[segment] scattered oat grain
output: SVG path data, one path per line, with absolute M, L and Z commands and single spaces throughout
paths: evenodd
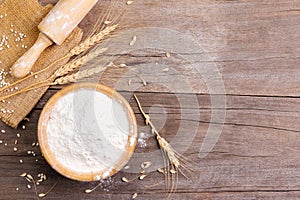
M 166 68 L 161 71 L 165 72 L 169 72 L 169 68 Z
M 139 194 L 135 193 L 132 195 L 132 199 L 135 199 L 138 195 Z
M 168 51 L 166 54 L 167 59 L 168 58 L 172 57 L 171 56 L 171 55 Z
M 145 175 L 142 175 L 138 178 L 141 180 L 142 180 L 148 175 L 143 174 Z
M 27 176 L 27 173 L 23 173 L 19 176 L 23 177 Z
M 125 177 L 124 178 L 123 176 L 122 181 L 127 183 L 128 182 L 130 181 Z
M 130 46 L 132 46 L 136 43 L 137 37 L 138 36 L 133 36 L 131 43 L 130 41 Z
M 130 5 L 134 2 L 132 1 L 127 1 L 126 4 L 128 5 Z
M 87 193 L 87 194 L 92 192 L 94 190 L 88 189 L 87 190 L 86 188 L 85 193 Z
M 30 179 L 33 180 L 33 177 L 29 174 L 25 175 Z
M 42 198 L 46 196 L 46 194 L 42 193 L 41 193 L 37 195 L 41 198 Z

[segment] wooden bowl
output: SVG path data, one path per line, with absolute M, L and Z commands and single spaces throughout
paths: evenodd
M 130 158 L 134 151 L 136 145 L 137 137 L 137 125 L 135 116 L 133 111 L 126 99 L 113 89 L 106 86 L 100 84 L 90 83 L 79 83 L 68 86 L 56 93 L 47 103 L 44 107 L 39 119 L 38 126 L 38 139 L 41 150 L 47 162 L 58 172 L 64 176 L 74 180 L 83 181 L 94 181 L 106 178 L 113 175 L 124 167 Z M 52 152 L 48 143 L 47 134 L 47 126 L 50 118 L 51 112 L 54 107 L 59 99 L 68 93 L 73 92 L 80 89 L 93 89 L 104 94 L 113 99 L 118 101 L 122 106 L 127 116 L 129 127 L 128 141 L 126 147 L 124 151 L 117 160 L 119 161 L 113 166 L 109 166 L 101 167 L 101 170 L 95 172 L 87 173 L 78 172 L 70 169 L 65 166 L 56 159 L 54 153 Z

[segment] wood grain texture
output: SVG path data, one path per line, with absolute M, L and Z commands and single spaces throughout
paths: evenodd
M 129 51 L 125 54 L 114 59 L 116 64 L 125 63 L 130 67 L 122 68 L 116 67 L 110 68 L 103 73 L 87 80 L 101 82 L 117 89 L 128 99 L 136 114 L 140 132 L 149 133 L 135 102 L 132 98 L 133 93 L 137 94 L 145 110 L 149 113 L 163 136 L 173 143 L 175 148 L 179 150 L 188 145 L 184 155 L 194 162 L 198 171 L 189 179 L 180 176 L 177 190 L 170 199 L 203 199 L 207 200 L 230 199 L 279 199 L 295 200 L 300 198 L 300 148 L 299 144 L 300 120 L 299 78 L 300 28 L 300 1 L 260 1 L 256 0 L 232 1 L 221 0 L 187 1 L 161 1 L 139 0 L 128 6 L 124 5 L 126 11 L 122 21 L 123 27 L 119 32 L 132 31 L 131 36 L 124 41 L 129 44 L 131 37 L 137 34 L 137 28 L 157 27 L 175 31 L 192 38 L 200 46 L 198 50 L 182 52 L 178 49 L 172 49 L 171 58 L 166 58 L 166 49 L 152 48 Z M 133 193 L 138 192 L 138 199 L 162 199 L 166 197 L 163 175 L 153 171 L 142 181 L 134 181 L 129 184 L 121 182 L 122 177 L 135 178 L 137 174 L 123 171 L 112 177 L 111 183 L 89 195 L 84 193 L 85 189 L 93 187 L 97 183 L 81 183 L 61 177 L 43 160 L 38 147 L 32 147 L 32 143 L 37 141 L 36 134 L 37 122 L 41 111 L 47 101 L 60 87 L 52 87 L 39 102 L 29 116 L 30 122 L 23 121 L 18 129 L 12 130 L 0 123 L 0 129 L 6 129 L 6 134 L 0 134 L 0 138 L 3 142 L 0 147 L 0 199 L 35 199 L 34 189 L 26 189 L 27 181 L 17 176 L 25 171 L 35 176 L 42 171 L 49 176 L 48 180 L 38 187 L 39 192 L 46 192 L 58 179 L 58 184 L 46 199 L 130 199 Z M 214 76 L 209 79 L 186 63 L 185 56 L 197 58 L 194 66 L 206 67 L 214 66 L 219 70 L 225 89 L 221 95 L 217 90 L 210 90 L 207 80 L 214 86 Z M 214 124 L 223 126 L 222 134 L 211 152 L 204 158 L 199 158 L 199 151 L 209 127 Z M 133 167 L 139 166 L 140 162 L 157 149 L 157 145 L 153 136 L 146 141 L 147 147 L 142 147 L 138 144 L 134 158 L 128 163 Z M 106 12 L 102 9 L 112 5 L 112 1 L 100 1 L 92 12 L 80 25 L 87 32 L 98 16 Z M 226 113 L 225 121 L 211 119 L 214 112 Z M 215 104 L 214 99 L 224 97 L 227 104 Z M 144 88 L 137 74 L 141 75 L 148 83 Z M 57 0 L 40 0 L 42 4 L 55 3 Z M 175 39 L 178 35 L 170 35 L 176 45 L 181 43 Z M 149 42 L 160 47 L 157 39 Z M 36 158 L 26 152 L 34 150 Z M 189 137 L 194 137 L 191 145 L 187 142 Z M 113 49 L 107 57 L 115 57 Z M 176 142 L 177 135 L 182 136 L 180 142 Z M 12 149 L 17 146 L 17 153 Z M 18 145 L 13 144 L 17 138 Z M 24 123 L 26 130 L 21 129 Z M 17 133 L 22 134 L 19 139 Z

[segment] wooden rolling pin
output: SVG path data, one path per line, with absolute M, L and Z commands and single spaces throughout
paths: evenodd
M 20 57 L 12 67 L 12 73 L 14 77 L 19 78 L 25 77 L 31 70 L 34 64 L 42 52 L 48 47 L 54 43 L 60 46 L 63 42 L 97 2 L 99 0 L 60 0 L 38 26 L 40 33 L 37 40 L 33 46 L 21 57 Z

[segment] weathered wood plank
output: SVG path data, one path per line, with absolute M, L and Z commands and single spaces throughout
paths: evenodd
M 299 75 L 298 69 L 299 61 L 298 53 L 299 55 L 299 39 L 298 35 L 299 29 L 298 23 L 300 16 L 298 10 L 300 3 L 296 2 L 279 1 L 273 2 L 249 1 L 208 1 L 183 3 L 179 1 L 165 2 L 160 2 L 144 1 L 142 2 L 136 2 L 130 6 L 126 6 L 126 12 L 122 22 L 128 27 L 136 28 L 153 27 L 167 28 L 178 31 L 187 36 L 193 37 L 203 49 L 199 48 L 199 52 L 205 51 L 207 55 L 210 59 L 202 62 L 198 60 L 197 67 L 201 67 L 208 62 L 214 62 L 222 75 L 227 94 L 258 95 L 293 96 L 298 96 L 299 92 L 297 78 Z M 190 71 L 185 71 L 185 75 L 194 87 L 197 92 L 207 92 L 205 89 L 205 80 L 199 76 L 204 75 Z M 151 56 L 159 59 L 152 59 L 149 63 L 149 59 L 141 58 L 134 61 L 126 60 L 127 63 L 135 64 L 135 63 L 148 61 L 150 66 L 158 60 L 162 60 L 163 53 Z M 125 72 L 118 70 L 111 71 L 116 77 L 107 77 L 106 82 L 118 81 Z M 80 26 L 87 31 L 91 25 L 96 21 L 96 17 L 88 17 Z M 95 16 L 100 13 L 104 13 L 102 5 L 106 6 L 112 2 L 100 2 L 101 6 L 96 7 L 90 15 Z M 174 52 L 180 55 L 189 52 L 181 52 L 177 49 L 173 49 Z M 144 53 L 143 50 L 138 53 L 149 57 L 149 52 Z M 181 62 L 176 61 L 169 67 L 173 67 Z M 152 79 L 149 73 L 145 79 Z M 137 56 L 134 51 L 132 57 Z M 199 55 L 199 60 L 204 56 Z M 132 36 L 136 33 L 132 30 Z M 157 70 L 153 76 L 157 75 Z M 156 42 L 154 39 L 151 44 Z
M 167 121 L 164 128 L 161 131 L 164 136 L 171 140 L 176 133 L 180 123 L 187 123 L 185 130 L 186 133 L 192 132 L 195 125 L 200 125 L 199 129 L 193 143 L 185 154 L 190 159 L 195 161 L 200 172 L 195 177 L 188 181 L 181 177 L 178 187 L 178 192 L 183 194 L 196 192 L 239 191 L 243 192 L 252 191 L 270 191 L 279 190 L 283 191 L 298 190 L 297 180 L 299 179 L 299 168 L 300 164 L 298 159 L 299 145 L 298 133 L 293 131 L 283 130 L 273 127 L 274 116 L 263 120 L 258 120 L 256 124 L 251 125 L 251 121 L 255 116 L 249 117 L 252 107 L 247 109 L 248 104 L 255 104 L 250 100 L 256 100 L 249 97 L 230 97 L 232 102 L 236 102 L 230 106 L 240 107 L 235 111 L 227 110 L 227 116 L 222 135 L 212 152 L 204 159 L 199 159 L 198 156 L 201 143 L 208 126 L 209 118 L 209 98 L 200 98 L 206 109 L 203 109 L 200 105 L 201 118 L 195 119 L 195 108 L 186 108 L 182 111 L 176 103 L 176 98 L 171 94 L 156 94 L 149 97 L 149 93 L 138 94 L 146 109 L 157 103 L 161 103 L 170 114 L 166 116 Z M 43 169 L 51 172 L 51 168 L 42 160 L 42 166 L 34 167 L 31 165 L 36 165 L 34 160 L 31 155 L 27 155 L 27 151 L 32 149 L 31 143 L 35 141 L 35 130 L 36 122 L 40 112 L 38 109 L 32 113 L 30 117 L 30 121 L 25 123 L 28 129 L 24 130 L 11 130 L 2 136 L 7 141 L 14 141 L 16 132 L 20 132 L 22 136 L 20 140 L 20 149 L 17 153 L 13 152 L 13 145 L 2 146 L 1 151 L 5 159 L 13 165 L 12 159 L 13 159 L 16 165 L 21 157 L 24 161 L 28 160 L 32 164 L 23 165 L 19 165 L 19 169 L 33 171 L 37 174 L 39 170 Z M 124 173 L 116 175 L 115 188 L 115 192 L 118 192 L 136 189 L 148 192 L 159 191 L 164 192 L 162 184 L 147 190 L 143 184 L 138 183 L 134 183 L 127 187 L 118 187 L 123 184 L 120 180 L 122 176 L 134 177 L 137 176 Z M 266 107 L 270 106 L 267 102 L 284 104 L 285 103 L 275 98 L 262 98 L 257 105 L 261 109 L 260 114 L 267 115 L 270 111 Z M 161 126 L 160 122 L 165 120 L 164 110 L 150 108 L 153 121 Z M 283 126 L 297 116 L 287 116 L 286 112 L 276 111 L 278 120 L 280 126 Z M 157 183 L 162 177 L 156 173 L 152 173 L 144 184 L 149 185 Z M 136 152 L 148 152 L 154 151 L 157 147 L 154 140 L 149 139 L 150 143 L 147 149 L 140 148 Z M 138 111 L 135 103 L 131 103 L 136 112 L 141 130 L 147 131 L 144 126 L 141 116 Z M 182 112 L 192 113 L 187 118 L 179 120 Z M 18 175 L 17 171 L 10 171 L 9 176 L 13 174 Z M 247 104 L 242 100 L 237 98 L 248 98 Z M 266 123 L 270 126 L 262 127 L 259 123 Z M 10 165 L 4 164 L 3 168 L 10 169 Z M 131 166 L 139 166 L 139 163 L 134 162 Z M 185 143 L 184 141 L 176 147 L 179 148 Z M 11 159 L 7 159 L 7 155 L 13 158 Z M 240 120 L 239 125 L 235 120 Z M 190 99 L 185 93 L 186 99 Z M 3 177 L 7 173 L 3 171 Z M 68 185 L 71 181 L 66 180 Z M 282 108 L 274 106 L 280 110 Z M 47 93 L 53 93 L 53 90 Z M 201 120 L 203 116 L 205 120 Z M 38 155 L 38 149 L 36 149 Z
M 299 39 L 300 2 L 294 1 L 278 1 L 274 2 L 266 1 L 215 1 L 211 0 L 203 1 L 172 1 L 162 2 L 146 0 L 147 1 L 138 1 L 131 5 L 126 7 L 126 12 L 123 21 L 126 25 L 127 29 L 133 28 L 158 27 L 177 31 L 184 35 L 193 37 L 206 53 L 209 58 L 208 62 L 213 62 L 218 68 L 222 76 L 226 89 L 226 94 L 263 95 L 288 96 L 299 96 L 298 78 L 299 74 L 298 66 L 299 64 Z M 199 73 L 189 79 L 196 84 L 199 80 Z M 189 52 L 180 52 L 180 49 L 173 49 L 174 53 L 183 54 Z M 101 13 L 101 8 L 95 8 L 94 13 Z M 93 22 L 86 21 L 82 23 L 83 28 L 84 26 Z M 176 36 L 170 35 L 171 39 L 176 43 Z M 159 47 L 157 41 L 153 40 L 148 43 L 155 44 Z M 198 67 L 204 66 L 205 62 L 198 62 Z M 202 92 L 203 88 L 201 84 L 196 90 Z M 135 33 L 134 28 L 132 30 L 132 37 Z M 95 21 L 95 17 L 88 20 Z M 199 48 L 198 53 L 203 51 Z M 204 56 L 199 55 L 199 59 Z

